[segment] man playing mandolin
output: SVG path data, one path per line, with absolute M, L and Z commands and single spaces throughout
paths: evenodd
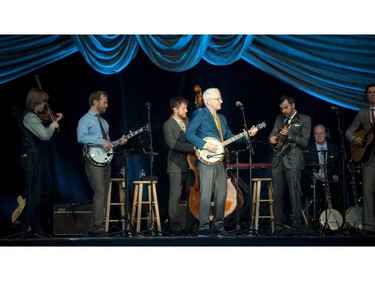
M 375 121 L 375 83 L 371 83 L 366 88 L 365 93 L 365 97 L 369 105 L 364 107 L 359 110 L 351 124 L 346 131 L 345 135 L 347 140 L 350 142 L 351 146 L 352 159 L 363 163 L 362 178 L 362 195 L 363 199 L 362 204 L 362 210 L 363 214 L 362 221 L 364 230 L 369 234 L 375 234 L 375 212 L 374 205 L 375 183 L 375 151 L 373 143 L 373 133 Z
M 195 111 L 186 132 L 186 139 L 196 147 L 196 151 L 209 154 L 203 157 L 197 153 L 200 179 L 200 188 L 199 221 L 199 226 L 198 237 L 206 237 L 213 233 L 224 234 L 225 232 L 224 226 L 225 206 L 227 194 L 227 177 L 225 163 L 221 154 L 222 148 L 221 142 L 230 138 L 236 137 L 231 131 L 227 123 L 227 119 L 223 115 L 216 112 L 221 109 L 221 105 L 223 101 L 220 90 L 216 88 L 209 88 L 203 94 L 203 99 L 205 106 L 203 109 Z M 209 213 L 211 206 L 211 200 L 213 197 L 213 223 L 211 232 Z M 249 136 L 254 136 L 257 132 L 257 128 L 254 126 L 248 132 Z M 220 160 L 216 161 L 210 161 L 215 158 Z M 245 136 L 241 138 L 245 141 Z

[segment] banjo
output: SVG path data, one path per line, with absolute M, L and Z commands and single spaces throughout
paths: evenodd
M 354 175 L 353 166 L 353 164 L 349 164 L 348 166 L 351 174 L 353 194 L 355 206 L 352 206 L 347 209 L 345 213 L 345 221 L 349 227 L 361 230 L 362 228 L 363 230 L 362 217 L 362 207 L 359 206 L 359 201 L 357 191 L 356 183 L 356 179 Z
M 336 210 L 332 208 L 332 204 L 331 200 L 330 189 L 328 183 L 323 185 L 325 185 L 325 186 L 327 205 L 328 203 L 328 209 L 324 210 L 320 215 L 320 218 L 319 218 L 321 226 L 329 225 L 328 226 L 331 231 L 332 230 L 337 230 L 341 227 L 343 223 L 343 219 L 342 216 L 339 211 Z
M 217 149 L 216 154 L 204 149 L 203 150 L 197 149 L 196 148 L 195 153 L 198 159 L 203 163 L 207 165 L 211 166 L 215 165 L 223 160 L 225 151 L 224 147 L 229 144 L 247 135 L 246 131 L 234 136 L 231 138 L 227 140 L 222 142 L 219 140 L 213 137 L 206 137 L 203 139 L 207 142 L 215 144 L 217 147 Z M 260 129 L 266 127 L 266 124 L 263 120 L 263 122 L 257 125 L 252 129 L 251 128 L 251 133 L 255 133 Z
M 111 161 L 113 157 L 113 149 L 114 149 L 119 145 L 121 138 L 117 140 L 112 142 L 111 141 L 112 148 L 108 151 L 104 150 L 101 146 L 95 147 L 88 146 L 83 148 L 83 152 L 86 158 L 88 158 L 91 162 L 93 164 L 96 166 L 100 166 L 100 167 L 108 165 Z M 150 125 L 146 123 L 146 125 L 137 130 L 133 132 L 130 131 L 129 134 L 125 135 L 124 137 L 126 140 L 131 138 L 141 133 L 146 130 L 149 130 Z

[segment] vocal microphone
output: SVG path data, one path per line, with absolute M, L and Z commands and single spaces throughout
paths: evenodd
M 338 107 L 334 106 L 330 106 L 330 109 L 333 111 L 337 111 L 340 109 Z
M 241 109 L 244 105 L 243 106 L 242 102 L 238 101 L 236 101 L 235 104 L 237 107 L 241 107 Z
M 146 102 L 145 105 L 145 106 L 148 110 L 149 108 L 150 110 L 151 104 L 150 102 Z

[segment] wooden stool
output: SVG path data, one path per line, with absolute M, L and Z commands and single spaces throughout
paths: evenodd
M 270 219 L 271 221 L 271 226 L 272 234 L 274 231 L 274 214 L 273 195 L 272 178 L 253 178 L 252 180 L 254 183 L 253 194 L 253 198 L 252 207 L 253 205 L 252 219 L 256 218 L 255 219 L 255 229 L 258 230 L 259 226 L 259 219 L 261 218 Z M 259 215 L 260 211 L 260 204 L 261 202 L 265 202 L 269 204 L 269 215 L 265 215 L 261 216 Z M 261 199 L 261 191 L 263 183 L 263 182 L 267 182 L 268 192 L 268 198 Z
M 135 185 L 134 195 L 133 202 L 131 219 L 131 223 L 135 226 L 136 224 L 136 232 L 140 232 L 141 228 L 141 220 L 145 220 L 149 219 L 149 213 L 152 213 L 152 219 L 154 223 L 156 221 L 157 231 L 161 232 L 161 226 L 157 195 L 156 187 L 157 181 L 152 181 L 152 189 L 151 186 L 151 181 L 132 181 Z M 148 206 L 148 214 L 142 218 L 142 208 L 144 204 Z M 147 200 L 143 201 L 143 191 L 144 185 L 147 185 Z M 151 203 L 151 196 L 153 201 Z M 152 191 L 152 197 L 151 195 Z
M 122 230 L 125 230 L 125 198 L 124 194 L 125 184 L 125 179 L 123 178 L 111 178 L 110 184 L 107 197 L 106 209 L 105 226 L 105 231 L 108 232 L 109 228 L 109 223 L 112 222 L 117 222 L 121 220 L 122 224 Z M 110 216 L 111 206 L 120 206 L 121 219 L 111 219 Z M 113 183 L 117 183 L 119 198 L 119 202 L 112 202 L 112 187 Z

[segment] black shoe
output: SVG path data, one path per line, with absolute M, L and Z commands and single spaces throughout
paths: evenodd
M 212 235 L 212 233 L 210 229 L 202 229 L 204 230 L 199 230 L 197 236 L 200 237 L 208 237 Z

